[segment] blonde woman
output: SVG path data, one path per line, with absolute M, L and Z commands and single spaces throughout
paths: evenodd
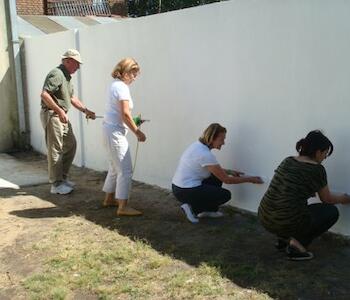
M 140 71 L 138 63 L 133 58 L 125 58 L 116 65 L 111 74 L 114 79 L 110 87 L 103 124 L 103 130 L 104 142 L 109 161 L 109 168 L 107 176 L 104 183 L 103 190 L 106 194 L 103 204 L 105 206 L 118 206 L 117 213 L 118 216 L 137 216 L 143 213 L 127 205 L 132 175 L 132 167 L 131 156 L 128 142 L 126 137 L 128 130 L 135 134 L 139 142 L 144 142 L 146 138 L 145 134 L 138 128 L 133 119 L 131 113 L 133 106 L 133 101 L 130 93 L 129 86 L 136 78 Z
M 220 165 L 211 151 L 213 149 L 221 149 L 225 142 L 226 134 L 226 129 L 219 124 L 213 123 L 205 130 L 199 140 L 190 145 L 181 156 L 180 161 L 172 181 L 172 189 L 175 196 L 182 203 L 181 207 L 189 221 L 193 223 L 199 223 L 199 218 L 206 217 L 218 218 L 224 215 L 218 211 L 219 206 L 230 200 L 231 196 L 230 191 L 221 187 L 223 183 L 230 184 L 236 184 L 248 182 L 258 184 L 263 183 L 262 178 L 250 176 L 248 177 L 239 176 L 244 174 L 237 171 L 231 171 L 230 175 Z

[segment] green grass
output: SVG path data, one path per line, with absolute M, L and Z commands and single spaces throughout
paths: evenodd
M 63 220 L 43 241 L 31 246 L 37 256 L 46 256 L 42 270 L 24 280 L 23 285 L 28 292 L 31 299 L 71 299 L 78 293 L 82 293 L 96 296 L 100 299 L 260 299 L 270 299 L 267 295 L 251 290 L 240 288 L 222 276 L 218 268 L 203 263 L 197 267 L 193 267 L 166 255 L 161 255 L 144 241 L 134 241 L 125 236 L 119 235 L 117 231 L 111 231 L 79 218 L 75 217 Z M 252 270 L 242 270 L 248 272 Z

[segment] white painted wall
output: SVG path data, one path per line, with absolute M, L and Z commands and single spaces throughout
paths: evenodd
M 228 129 L 226 144 L 216 155 L 224 167 L 237 169 L 264 177 L 267 183 L 259 187 L 248 184 L 227 187 L 233 192 L 232 204 L 255 212 L 259 202 L 266 189 L 276 167 L 284 157 L 295 154 L 295 142 L 314 129 L 322 129 L 335 145 L 335 152 L 325 163 L 327 170 L 330 187 L 338 191 L 350 192 L 348 185 L 350 174 L 349 104 L 350 2 L 338 0 L 281 1 L 273 0 L 233 0 L 215 4 L 93 27 L 80 29 L 79 36 L 80 51 L 85 62 L 80 72 L 82 86 L 81 95 L 88 107 L 103 115 L 107 88 L 111 79 L 109 74 L 116 63 L 125 56 L 134 56 L 142 66 L 141 75 L 131 88 L 135 104 L 134 114 L 141 113 L 152 121 L 143 126 L 148 141 L 140 146 L 134 179 L 168 188 L 179 158 L 184 149 L 197 138 L 210 122 L 219 122 Z M 39 95 L 45 75 L 54 66 L 65 49 L 75 46 L 73 33 L 66 32 L 43 37 L 26 40 L 26 49 L 31 107 L 32 143 L 37 150 L 44 152 L 42 130 L 39 125 Z M 101 142 L 101 119 L 87 124 L 83 123 L 86 165 L 97 170 L 106 170 L 106 159 Z M 350 235 L 350 208 L 340 206 L 341 219 L 332 230 Z M 134 137 L 130 133 L 129 138 L 134 151 L 136 147 Z M 79 124 L 78 120 L 72 120 L 75 125 Z M 81 156 L 75 161 L 80 164 Z M 77 118 L 77 113 L 70 118 Z

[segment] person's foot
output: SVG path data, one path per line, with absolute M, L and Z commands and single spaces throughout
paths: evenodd
M 121 209 L 119 207 L 117 211 L 117 216 L 138 216 L 142 215 L 142 212 L 135 209 L 131 207 L 126 206 Z
M 208 211 L 210 212 L 205 211 L 203 212 L 202 212 L 198 214 L 197 215 L 198 218 L 220 218 L 224 216 L 225 215 L 221 212 L 220 211 L 214 212 Z
M 297 248 L 293 246 L 289 245 L 286 249 L 287 257 L 289 260 L 298 261 L 302 261 L 309 260 L 313 259 L 314 256 L 313 253 L 306 251 L 301 251 Z
M 115 197 L 115 193 L 106 193 L 105 196 L 104 201 L 103 199 L 102 206 L 104 207 L 119 206 L 119 202 L 118 201 Z M 126 206 L 126 203 L 123 203 L 121 207 L 122 208 Z
M 76 185 L 76 183 L 67 179 L 63 180 L 63 183 L 66 185 L 72 187 L 70 188 L 74 188 Z
M 181 208 L 185 214 L 188 220 L 192 223 L 198 223 L 199 221 L 199 220 L 194 214 L 190 205 L 186 203 L 185 203 L 181 205 Z
M 289 241 L 289 245 L 297 249 L 301 252 L 307 252 L 307 249 L 296 239 L 292 237 Z
M 118 206 L 118 200 L 114 199 L 104 199 L 102 205 L 104 207 L 109 207 Z
M 73 188 L 63 183 L 60 184 L 56 186 L 55 185 L 51 185 L 51 191 L 50 189 L 51 194 L 61 194 L 63 195 L 71 193 L 73 190 Z
M 275 248 L 279 251 L 285 251 L 287 246 L 288 246 L 288 241 L 284 239 L 280 238 L 278 238 L 274 246 L 275 246 Z

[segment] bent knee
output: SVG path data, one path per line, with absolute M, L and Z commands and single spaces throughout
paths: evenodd
M 337 207 L 333 204 L 325 203 L 320 204 L 323 205 L 324 209 L 324 218 L 333 223 L 333 224 L 336 223 L 339 217 L 339 211 Z
M 223 200 L 224 198 L 227 202 L 228 201 L 231 199 L 231 192 L 229 190 L 225 189 L 223 189 L 223 194 L 222 192 L 223 196 Z
M 331 205 L 329 208 L 329 209 L 331 213 L 331 215 L 335 222 L 339 219 L 339 212 L 338 208 L 334 205 Z

